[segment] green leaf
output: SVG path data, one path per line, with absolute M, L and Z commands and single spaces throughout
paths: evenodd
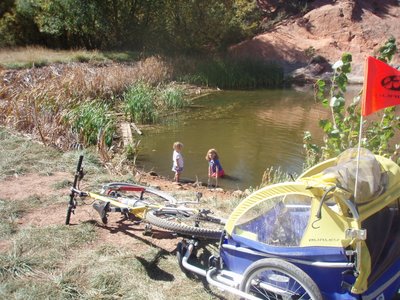
M 332 97 L 330 103 L 330 107 L 334 107 L 335 108 L 343 106 L 345 102 L 345 99 L 342 97 Z
M 321 104 L 325 107 L 329 107 L 329 103 L 327 98 L 324 98 L 321 103 L 323 103 Z
M 319 121 L 319 125 L 324 131 L 325 132 L 329 132 L 333 127 L 332 122 L 328 120 L 321 120 Z
M 345 92 L 346 91 L 346 87 L 348 80 L 347 76 L 343 73 L 339 74 L 336 78 L 335 81 L 340 89 Z
M 325 87 L 326 85 L 325 81 L 321 79 L 318 79 L 316 82 L 316 83 L 320 89 Z
M 342 69 L 341 67 L 342 72 L 347 74 L 351 72 L 351 65 L 349 63 L 345 63 L 342 67 Z
M 342 56 L 342 60 L 344 64 L 351 63 L 352 61 L 352 54 L 348 53 L 344 53 Z

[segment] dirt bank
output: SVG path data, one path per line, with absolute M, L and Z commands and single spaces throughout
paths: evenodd
M 354 82 L 361 82 L 363 74 L 363 63 L 366 56 L 375 54 L 388 38 L 392 36 L 399 42 L 400 38 L 400 5 L 398 1 L 390 0 L 375 1 L 355 0 L 340 0 L 334 1 L 318 0 L 310 3 L 310 11 L 303 16 L 296 17 L 286 20 L 270 31 L 266 32 L 232 47 L 231 52 L 237 56 L 246 56 L 257 57 L 268 60 L 276 60 L 281 62 L 288 73 L 305 66 L 309 63 L 312 57 L 321 56 L 331 64 L 337 61 L 345 51 L 353 54 L 353 69 L 350 79 Z M 398 54 L 393 60 L 393 64 L 400 64 L 400 57 Z

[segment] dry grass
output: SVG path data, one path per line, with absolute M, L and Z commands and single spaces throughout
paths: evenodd
M 60 139 L 67 145 L 77 140 L 65 122 L 64 116 L 72 108 L 85 101 L 102 101 L 114 103 L 119 100 L 128 87 L 139 81 L 154 85 L 167 81 L 170 75 L 169 67 L 160 57 L 150 57 L 138 62 L 129 64 L 113 63 L 104 63 L 100 64 L 82 63 L 55 64 L 48 66 L 20 70 L 10 69 L 0 71 L 0 124 L 15 128 L 21 131 L 30 133 L 37 137 L 45 144 L 58 144 Z M 1 52 L 1 62 L 8 58 L 18 60 L 18 52 L 22 56 L 27 52 L 17 48 L 12 56 L 7 52 Z M 46 55 L 52 57 L 52 51 L 39 48 L 30 49 L 28 53 L 33 52 L 32 56 L 36 57 Z M 64 55 L 62 51 L 55 52 L 55 57 Z

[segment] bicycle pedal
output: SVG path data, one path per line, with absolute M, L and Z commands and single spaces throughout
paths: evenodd
M 101 218 L 103 224 L 107 224 L 108 222 L 108 216 L 107 215 L 103 217 L 102 216 L 102 220 Z
M 101 219 L 104 224 L 107 224 L 108 220 L 108 216 L 107 212 L 110 211 L 110 202 L 104 202 L 100 203 L 96 202 L 91 206 L 99 213 Z
M 150 224 L 146 224 L 143 233 L 142 231 L 142 235 L 147 236 L 151 236 L 153 235 L 152 226 Z
M 152 237 L 153 236 L 153 232 L 151 231 L 146 231 L 146 230 L 142 232 L 142 235 L 145 236 L 151 236 Z

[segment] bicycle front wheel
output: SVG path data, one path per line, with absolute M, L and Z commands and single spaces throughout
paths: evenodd
M 72 206 L 69 205 L 67 208 L 67 212 L 66 217 L 65 224 L 68 225 L 70 224 L 70 219 L 72 212 L 72 208 L 73 210 Z
M 224 223 L 223 219 L 212 216 L 205 216 L 191 211 L 175 209 L 169 209 L 167 210 L 151 210 L 146 213 L 145 220 L 151 224 L 161 228 L 175 232 L 181 235 L 196 238 L 215 240 L 220 240 L 222 233 L 222 228 Z

